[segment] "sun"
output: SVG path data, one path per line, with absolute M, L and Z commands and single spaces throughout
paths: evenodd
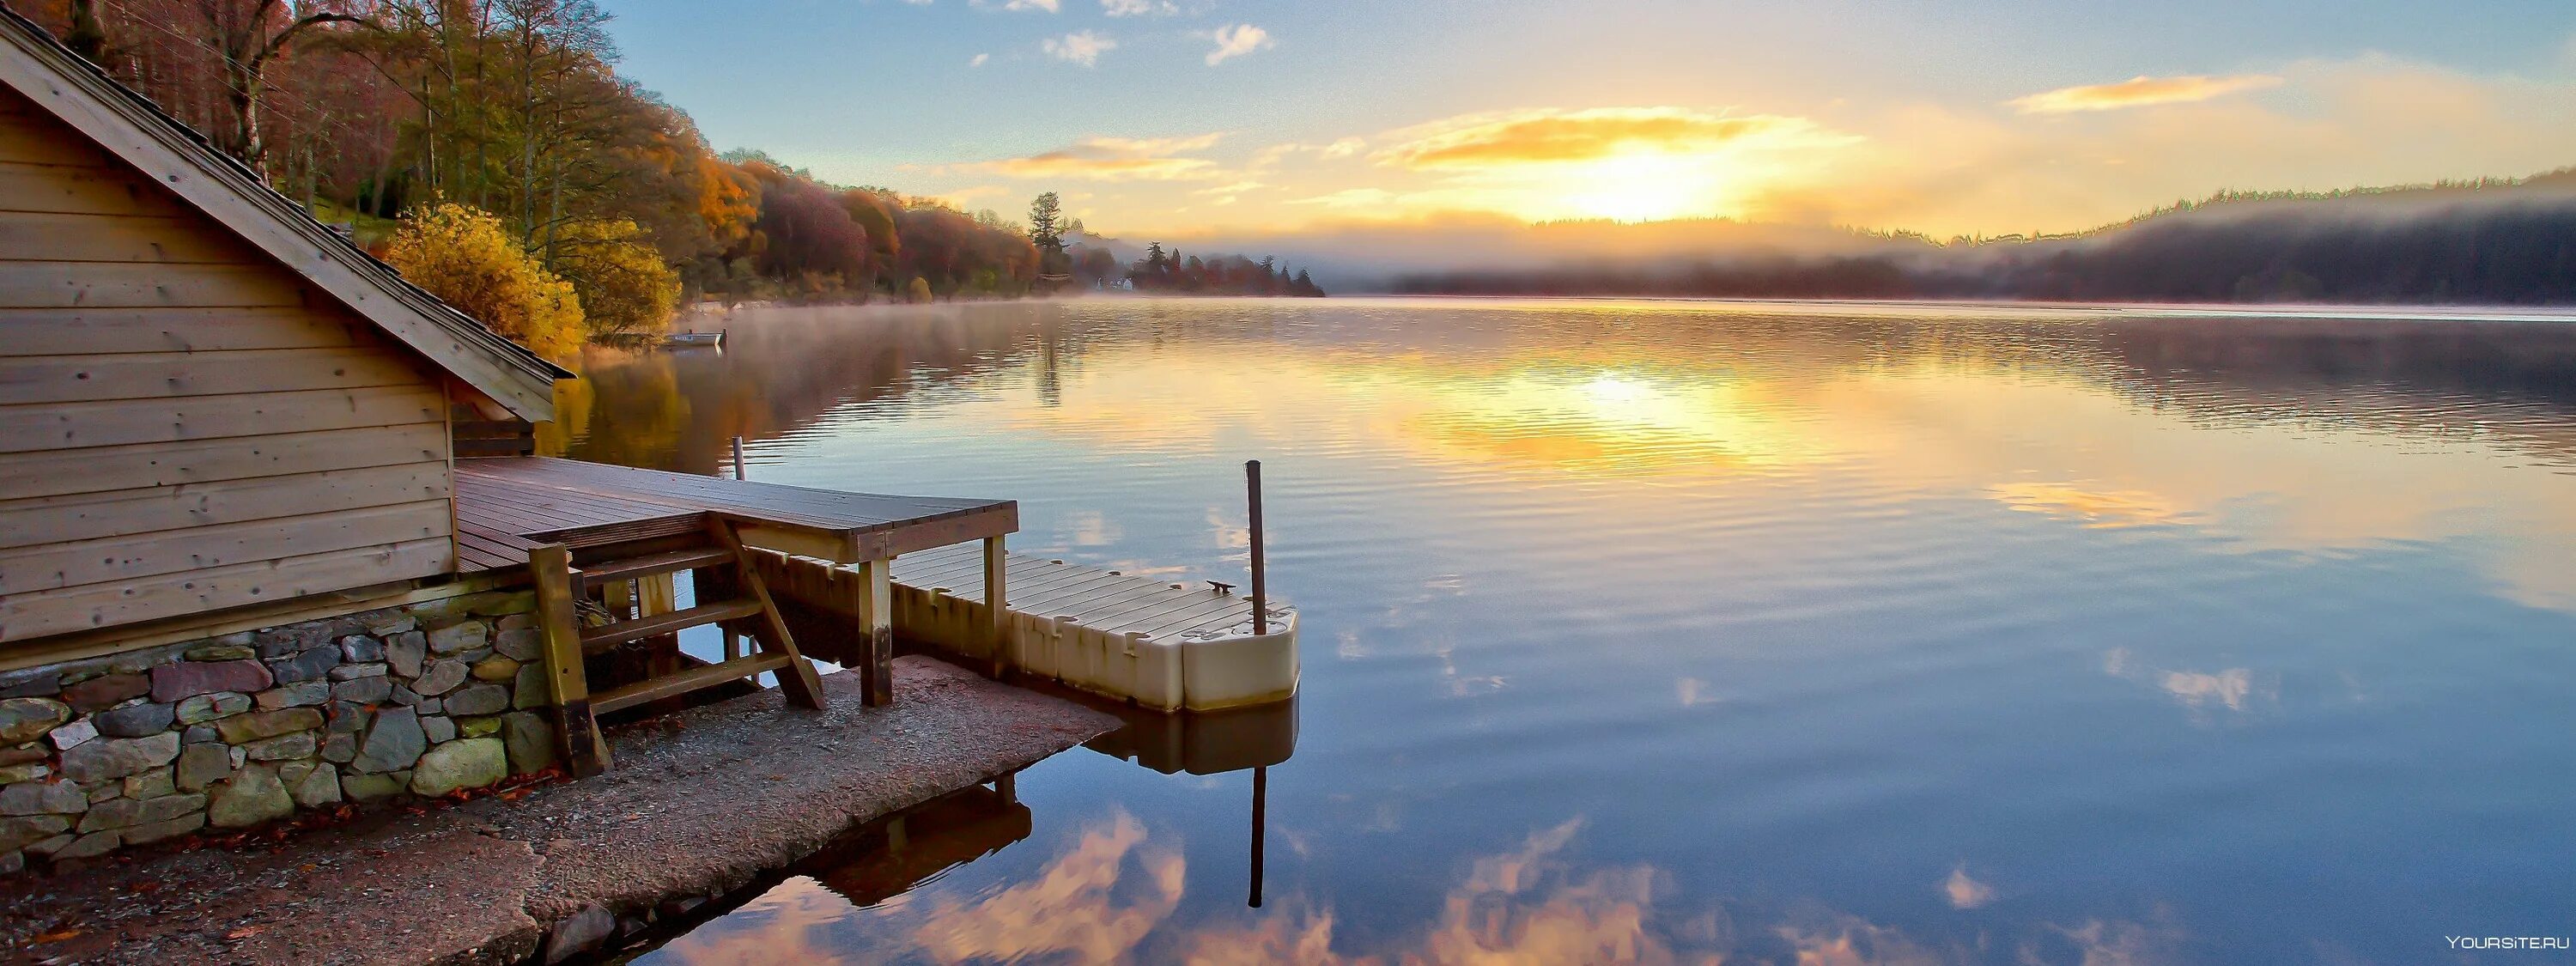
M 1624 152 L 1571 167 L 1563 176 L 1559 203 L 1569 216 L 1628 222 L 1656 221 L 1715 214 L 1721 178 L 1708 157 L 1651 150 Z

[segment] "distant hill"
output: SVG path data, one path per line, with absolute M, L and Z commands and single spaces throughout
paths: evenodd
M 1916 235 L 1855 236 L 1824 246 L 1750 246 L 1717 251 L 1680 247 L 1517 265 L 1399 273 L 1384 288 L 1411 294 L 1588 295 L 1845 298 L 1973 298 L 2093 301 L 2576 304 L 2576 168 L 2526 178 L 2320 193 L 2225 193 L 2077 235 L 1940 242 Z

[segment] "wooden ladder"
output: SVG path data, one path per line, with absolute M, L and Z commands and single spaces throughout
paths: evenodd
M 665 544 L 637 556 L 591 561 L 575 569 L 570 548 L 557 544 L 530 550 L 551 693 L 558 715 L 558 744 L 574 774 L 587 777 L 612 767 L 610 752 L 599 731 L 596 716 L 775 671 L 781 690 L 791 705 L 817 710 L 826 706 L 818 675 L 800 652 L 731 522 L 716 517 L 708 524 L 703 540 L 675 548 Z M 723 623 L 728 633 L 744 632 L 758 644 L 757 652 L 712 664 L 651 677 L 592 695 L 589 690 L 583 659 L 629 642 L 675 634 L 682 629 Z M 606 625 L 583 628 L 576 603 L 627 581 L 685 571 L 692 571 L 699 599 L 694 607 L 632 618 L 622 612 Z

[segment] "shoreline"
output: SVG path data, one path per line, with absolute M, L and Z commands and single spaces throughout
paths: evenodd
M 567 959 L 689 913 L 818 850 L 865 823 L 1007 775 L 1121 726 L 1113 716 L 919 656 L 896 661 L 894 705 L 862 708 L 859 675 L 845 671 L 822 677 L 834 702 L 821 714 L 789 710 L 774 689 L 617 730 L 611 737 L 621 768 L 596 779 L 542 786 L 516 801 L 495 795 L 445 807 L 375 812 L 345 826 L 317 829 L 270 844 L 197 848 L 0 883 L 0 948 L 15 957 L 58 963 L 178 962 L 494 964 Z

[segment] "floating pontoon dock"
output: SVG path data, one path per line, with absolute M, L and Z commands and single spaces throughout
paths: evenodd
M 1017 670 L 1158 711 L 1211 710 L 1283 701 L 1295 695 L 1299 676 L 1295 610 L 1271 601 L 1267 634 L 1255 634 L 1251 600 L 1228 589 L 1188 585 L 1014 553 L 1005 555 L 1005 664 Z M 971 546 L 949 546 L 901 556 L 893 563 L 893 614 L 897 636 L 978 662 L 990 662 L 990 610 L 984 605 L 984 558 Z M 831 615 L 829 620 L 795 622 L 799 640 L 813 656 L 832 660 L 837 642 L 828 629 L 852 614 L 854 572 L 813 558 L 773 558 L 762 574 L 782 603 Z

